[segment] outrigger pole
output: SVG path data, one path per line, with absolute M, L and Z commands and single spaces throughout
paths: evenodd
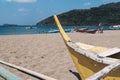
M 36 72 L 22 67 L 18 66 L 17 66 L 13 64 L 8 63 L 1 60 L 0 59 L 0 63 L 10 67 L 18 70 L 28 74 L 34 77 L 44 80 L 57 80 L 53 78 L 52 78 L 42 74 Z M 6 75 L 7 75 L 7 74 L 6 73 Z

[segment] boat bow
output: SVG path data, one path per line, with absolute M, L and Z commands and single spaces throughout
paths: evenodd
M 57 25 L 60 31 L 60 33 L 67 47 L 68 51 L 69 51 L 74 63 L 75 63 L 75 65 L 82 79 L 83 80 L 120 80 L 120 58 L 113 57 L 109 57 L 112 55 L 115 55 L 120 53 L 120 49 L 117 49 L 117 51 L 102 47 L 98 47 L 94 46 L 81 43 L 76 43 L 72 42 L 72 41 L 65 32 L 60 23 L 56 15 L 54 15 L 54 18 Z M 109 54 L 110 52 L 110 55 Z

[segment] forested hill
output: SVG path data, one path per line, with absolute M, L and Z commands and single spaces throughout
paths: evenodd
M 120 24 L 120 2 L 115 2 L 117 3 L 111 3 L 99 6 L 100 7 L 95 7 L 88 9 L 77 9 L 69 11 L 70 12 L 63 13 L 59 15 L 58 16 L 62 24 L 62 25 L 67 26 L 73 26 L 77 25 L 75 26 L 82 25 L 97 25 L 101 22 L 105 24 L 103 25 L 111 25 Z M 48 26 L 51 25 L 55 25 L 55 21 L 54 21 L 52 16 L 50 17 L 45 19 L 37 23 L 36 25 L 41 26 L 39 25 L 44 25 Z

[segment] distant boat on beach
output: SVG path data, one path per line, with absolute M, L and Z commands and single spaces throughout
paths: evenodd
M 120 25 L 113 25 L 115 26 L 110 26 L 109 29 L 114 30 L 119 30 L 120 29 Z
M 86 33 L 89 33 L 94 34 L 98 31 L 94 29 L 90 29 L 92 30 L 86 30 Z
M 94 34 L 98 31 L 95 29 L 90 29 L 86 28 L 83 28 L 79 29 L 74 29 L 74 31 L 84 33 L 89 33 Z
M 33 29 L 32 26 L 28 26 L 30 27 L 24 27 L 27 29 Z
M 58 33 L 60 31 L 58 30 L 52 30 L 48 31 L 48 33 Z
M 78 28 L 74 29 L 74 31 L 79 32 L 83 32 L 83 33 L 87 31 L 89 29 L 87 28 L 76 29 Z
M 58 30 L 52 30 L 48 31 L 48 33 L 58 33 L 60 31 Z M 65 29 L 65 32 L 71 32 L 71 29 Z

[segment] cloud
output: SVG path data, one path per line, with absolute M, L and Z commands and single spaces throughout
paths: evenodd
M 88 6 L 92 4 L 89 2 L 84 3 L 85 6 Z
M 23 8 L 19 8 L 17 11 L 20 13 L 18 14 L 25 16 L 29 14 L 29 10 L 27 8 L 21 7 Z
M 7 2 L 11 2 L 24 3 L 30 3 L 37 2 L 37 0 L 6 0 Z

